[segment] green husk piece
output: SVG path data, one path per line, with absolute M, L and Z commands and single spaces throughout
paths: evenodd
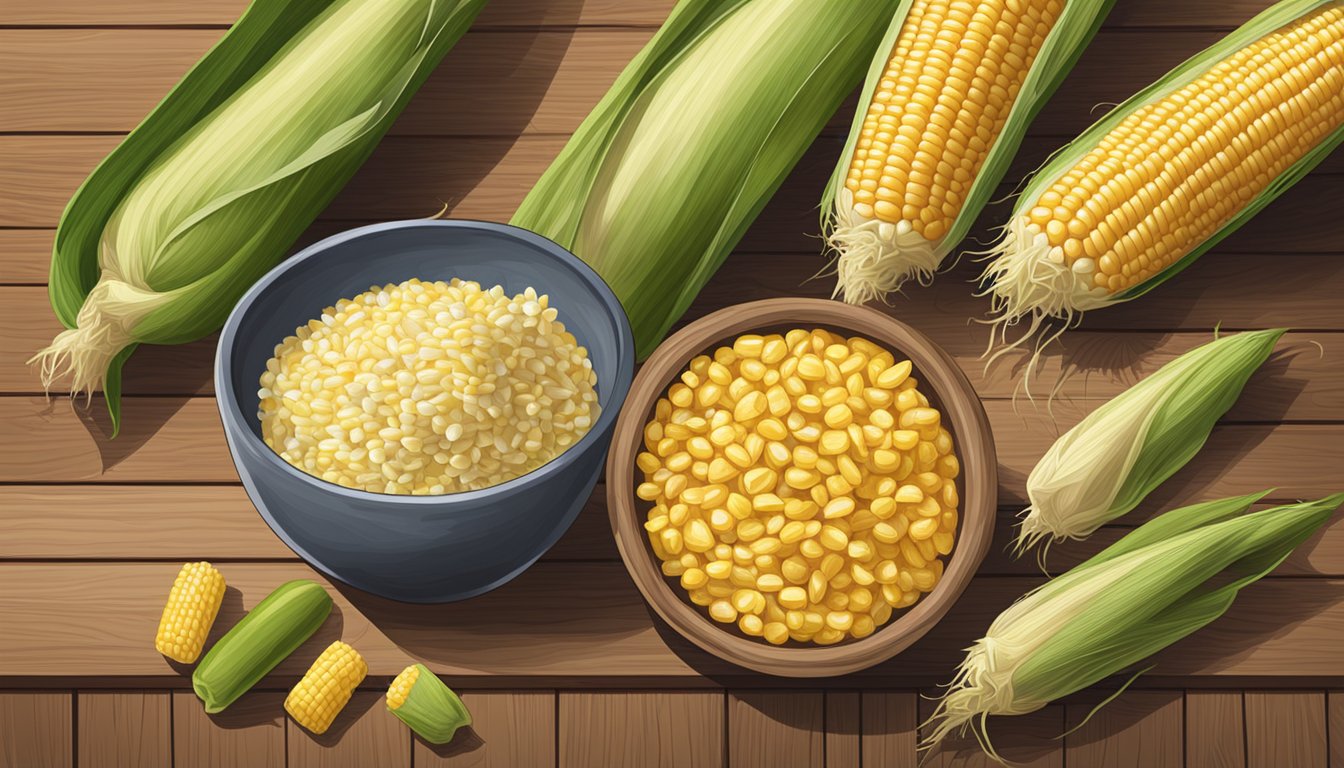
M 212 714 L 222 711 L 251 688 L 316 632 L 331 612 L 332 600 L 324 588 L 312 580 L 294 580 L 280 586 L 264 599 L 211 647 L 194 671 L 192 678 L 193 689 L 205 706 L 205 711 Z
M 1321 7 L 1340 0 L 1280 0 L 1207 49 L 1192 56 L 1152 84 L 1125 100 L 1060 150 L 1030 178 L 1018 198 L 1002 238 L 992 247 L 983 279 L 992 298 L 997 331 L 995 335 L 1007 350 L 1036 338 L 1050 318 L 1064 318 L 1064 325 L 1042 343 L 1046 343 L 1078 321 L 1083 313 L 1137 298 L 1166 282 L 1236 230 L 1299 181 L 1344 141 L 1344 124 L 1337 127 L 1318 144 L 1272 180 L 1263 191 L 1224 223 L 1215 233 L 1148 280 L 1113 295 L 1079 286 L 1072 272 L 1046 256 L 1047 249 L 1033 242 L 1033 237 L 1015 224 L 1023 219 L 1046 189 L 1071 169 L 1112 130 L 1136 110 L 1161 99 L 1197 79 L 1228 55 Z M 1030 324 L 1020 339 L 1007 344 L 1007 328 L 1025 320 Z
M 1086 537 L 1099 527 L 1135 508 L 1150 492 L 1188 462 L 1201 449 L 1217 420 L 1233 405 L 1250 376 L 1266 361 L 1285 328 L 1227 335 L 1185 353 L 1092 412 L 1053 444 L 1028 476 L 1026 487 L 1030 505 L 1023 513 L 1015 545 L 1018 555 L 1042 541 Z
M 724 259 L 860 77 L 900 0 L 680 0 L 658 33 L 630 63 L 523 202 L 510 222 L 546 236 L 590 263 L 616 293 L 630 319 L 640 358 L 650 353 Z
M 845 181 L 863 126 L 867 110 L 882 80 L 914 0 L 902 0 L 870 65 L 847 141 L 821 199 L 822 232 L 836 256 L 837 285 L 834 294 L 858 305 L 898 290 L 911 278 L 927 283 L 949 253 L 962 241 L 1007 171 L 1030 124 L 1073 67 L 1111 9 L 1115 0 L 1068 0 L 1042 46 L 1013 103 L 1007 119 L 967 193 L 961 209 L 947 233 L 933 243 L 915 233 L 898 233 L 895 225 L 872 220 L 860 220 L 843 199 Z
M 986 735 L 988 716 L 1026 714 L 1119 672 L 1212 622 L 1227 610 L 1239 590 L 1269 573 L 1301 543 L 1313 535 L 1344 501 L 1344 493 L 1317 500 L 1242 514 L 1255 497 L 1239 497 L 1170 513 L 1129 534 L 1140 540 L 1137 545 L 1121 542 L 1094 559 L 1031 591 L 1000 614 L 970 650 L 928 724 L 933 728 L 921 747 L 933 748 L 950 733 L 971 729 L 988 754 L 1002 762 Z
M 473 19 L 486 0 L 255 0 L 229 32 L 175 87 L 143 122 L 93 171 L 68 204 L 55 235 L 49 292 L 54 311 L 67 329 L 36 357 L 46 388 L 67 377 L 72 393 L 104 392 L 115 430 L 120 427 L 119 398 L 122 365 L 138 343 L 177 344 L 200 338 L 219 328 L 239 295 L 274 264 L 359 167 L 416 90 Z
M 455 693 L 423 664 L 414 664 L 402 672 L 389 691 L 388 709 L 426 741 L 433 744 L 442 744 L 450 742 L 459 728 L 471 725 L 472 718 L 465 705 Z M 412 675 L 414 676 L 404 701 L 396 707 L 391 691 L 397 689 L 401 683 Z

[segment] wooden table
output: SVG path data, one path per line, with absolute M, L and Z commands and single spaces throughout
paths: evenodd
M 1041 579 L 1032 567 L 1001 555 L 1010 516 L 1022 505 L 1024 476 L 1061 429 L 1161 363 L 1224 330 L 1294 327 L 1195 460 L 1134 514 L 1085 543 L 1056 548 L 1056 565 L 1077 560 L 1172 504 L 1274 487 L 1277 499 L 1313 497 L 1344 489 L 1344 260 L 1344 152 L 1334 158 L 1180 278 L 1142 301 L 1094 314 L 1047 357 L 1047 377 L 1073 367 L 1055 411 L 1011 400 L 1020 360 L 982 370 L 985 301 L 971 297 L 971 260 L 890 307 L 954 353 L 984 396 L 1002 451 L 1000 540 L 965 597 L 936 631 L 895 660 L 841 680 L 784 681 L 743 673 L 687 646 L 652 617 L 616 557 L 599 490 L 572 530 L 542 561 L 510 585 L 467 603 L 437 607 L 403 606 L 332 584 L 339 611 L 319 635 L 224 716 L 207 717 L 190 691 L 186 672 L 154 652 L 151 638 L 164 595 L 180 562 L 204 557 L 218 563 L 232 585 L 218 627 L 227 627 L 280 581 L 314 574 L 274 537 L 250 507 L 226 453 L 211 392 L 212 338 L 178 348 L 142 348 L 127 369 L 124 431 L 112 442 L 101 402 L 82 410 L 62 396 L 45 401 L 24 361 L 58 329 L 43 288 L 53 227 L 75 186 L 244 8 L 244 0 L 3 0 L 0 11 L 0 629 L 0 766 L 116 765 L 379 766 L 915 765 L 916 724 L 930 709 L 916 694 L 948 679 L 959 653 L 1003 606 Z M 995 726 L 996 743 L 1011 758 L 1038 766 L 1344 766 L 1344 523 L 1337 520 L 1268 578 L 1244 592 L 1226 618 L 1160 655 L 1155 669 L 1085 726 L 1059 741 L 1114 684 Z M 422 91 L 366 166 L 305 241 L 358 223 L 434 214 L 446 201 L 453 216 L 504 220 L 623 65 L 656 30 L 672 0 L 496 0 Z M 1265 0 L 1124 0 L 1032 131 L 1010 180 L 1087 123 L 1094 105 L 1119 100 L 1257 11 Z M 829 280 L 805 281 L 819 266 L 814 207 L 841 145 L 850 106 L 833 122 L 692 309 L 692 317 L 734 302 L 770 296 L 827 294 Z M 330 735 L 316 740 L 282 717 L 282 693 L 322 646 L 339 634 L 368 656 L 371 677 Z M 475 732 L 440 750 L 418 741 L 379 704 L 380 691 L 410 658 L 424 661 L 462 691 L 476 718 Z M 942 764 L 979 764 L 970 750 L 937 755 Z M 985 227 L 1004 220 L 1002 204 L 984 215 Z

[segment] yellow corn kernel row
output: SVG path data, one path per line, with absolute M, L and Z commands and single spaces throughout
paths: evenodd
M 1101 296 L 1119 293 L 1152 278 L 1218 232 L 1231 218 L 1265 190 L 1269 183 L 1344 123 L 1344 4 L 1329 4 L 1229 55 L 1191 83 L 1131 113 L 1041 195 L 1019 225 L 1048 248 L 1048 259 L 1069 266 L 1086 288 Z
M 199 657 L 222 602 L 226 587 L 222 574 L 210 563 L 203 561 L 183 564 L 173 584 L 156 633 L 155 647 L 161 654 L 181 663 L 194 663 Z
M 776 644 L 790 640 L 827 644 L 870 634 L 890 618 L 893 609 L 908 607 L 936 585 L 955 540 L 958 500 L 955 480 L 960 471 L 951 436 L 911 375 L 913 366 L 866 339 L 798 329 L 783 335 L 745 335 L 710 356 L 698 356 L 659 402 L 644 432 L 645 449 L 636 460 L 643 477 L 635 493 L 651 504 L 645 527 L 664 574 L 677 579 L 693 603 L 706 607 L 711 618 Z
M 335 641 L 322 652 L 302 678 L 291 690 L 284 703 L 285 709 L 297 723 L 315 734 L 324 734 L 339 713 L 349 701 L 355 690 L 368 673 L 366 661 L 353 647 L 341 641 Z

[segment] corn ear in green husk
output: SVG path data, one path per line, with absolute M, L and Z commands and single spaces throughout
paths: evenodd
M 658 33 L 630 63 L 523 202 L 510 222 L 546 236 L 588 262 L 612 287 L 630 319 L 640 358 L 650 353 L 732 249 L 828 119 L 858 81 L 900 0 L 680 0 Z
M 847 142 L 821 200 L 822 231 L 836 256 L 837 296 L 857 305 L 887 295 L 912 278 L 928 283 L 946 256 L 960 243 L 1006 173 L 1031 122 L 1070 71 L 1112 7 L 1114 0 L 1032 0 L 1012 6 L 991 0 L 948 6 L 923 0 L 903 0 L 871 63 Z M 996 48 L 982 35 L 992 26 L 995 38 L 1008 43 Z M 1044 18 L 1054 19 L 1041 40 L 1039 26 Z
M 256 0 L 234 26 L 153 111 L 92 173 L 68 204 L 56 233 L 49 288 L 53 309 L 67 329 L 36 357 L 46 388 L 67 377 L 75 394 L 104 390 L 115 425 L 119 425 L 120 368 L 137 343 L 176 344 L 194 340 L 219 328 L 241 293 L 274 264 L 359 167 L 424 79 L 475 17 L 486 0 Z
M 442 744 L 450 742 L 459 728 L 471 725 L 472 718 L 465 705 L 455 693 L 423 664 L 413 664 L 401 672 L 390 686 L 386 697 L 389 710 L 424 740 L 433 744 Z
M 1092 412 L 1053 444 L 1028 476 L 1026 487 L 1030 505 L 1023 514 L 1015 545 L 1019 554 L 1044 539 L 1081 538 L 1136 507 L 1147 494 L 1192 459 L 1205 442 L 1217 420 L 1233 405 L 1250 376 L 1265 362 L 1285 329 L 1277 329 L 1224 336 L 1183 354 Z
M 1269 573 L 1300 544 L 1316 532 L 1344 501 L 1344 494 L 1244 514 L 1263 494 L 1251 494 L 1171 511 L 1136 529 L 1107 550 L 1022 597 L 1000 614 L 971 649 L 927 725 L 932 728 L 922 747 L 933 748 L 949 734 L 970 728 L 986 751 L 1001 762 L 985 732 L 989 715 L 1023 715 L 1122 671 L 1217 619 L 1230 607 L 1239 590 Z

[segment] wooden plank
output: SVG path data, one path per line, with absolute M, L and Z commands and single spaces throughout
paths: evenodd
M 827 768 L 861 768 L 861 693 L 854 691 L 827 690 L 825 694 L 825 755 Z
M 1020 716 L 991 719 L 988 724 L 988 738 L 994 749 L 1009 765 L 1040 768 L 1062 768 L 1065 763 L 1065 749 L 1060 737 L 1064 731 L 1065 713 L 1062 705 L 1050 705 L 1035 712 Z M 930 751 L 922 766 L 942 768 L 993 768 L 1001 764 L 988 755 L 971 733 L 949 735 L 938 748 Z M 933 714 L 937 703 L 926 699 L 920 699 L 920 719 L 921 723 Z M 1093 768 L 1091 762 L 1074 763 Z
M 1238 691 L 1187 691 L 1185 695 L 1185 764 L 1187 768 L 1242 768 L 1246 765 L 1242 692 Z
M 172 727 L 170 694 L 165 691 L 128 691 L 124 692 L 79 692 L 78 697 L 78 763 L 83 768 L 121 767 L 130 768 L 152 768 L 172 765 Z
M 1143 768 L 1180 765 L 1184 758 L 1184 705 L 1182 691 L 1127 691 L 1094 714 L 1085 724 L 1080 725 L 1105 694 L 1085 697 L 1083 701 L 1068 704 L 1066 708 L 1068 728 L 1078 728 L 1065 738 L 1066 763 L 1101 768 Z
M 556 694 L 552 692 L 469 692 L 461 694 L 463 701 L 472 715 L 474 725 L 460 733 L 447 745 L 432 745 L 417 737 L 413 745 L 413 764 L 418 768 L 512 768 L 518 766 L 553 768 L 556 763 Z
M 122 431 L 118 438 L 109 441 L 105 410 L 99 401 L 87 409 L 73 407 L 68 399 L 45 400 L 39 397 L 0 397 L 0 482 L 20 483 L 141 482 L 237 482 L 237 476 L 227 452 L 213 399 L 129 398 L 124 401 Z M 1158 508 L 1189 501 L 1243 493 L 1277 487 L 1294 497 L 1322 497 L 1344 486 L 1344 470 L 1332 448 L 1344 437 L 1344 424 L 1291 424 L 1281 426 L 1230 424 L 1217 426 L 1200 454 L 1148 498 Z M 999 435 L 1000 504 L 1023 504 L 1025 476 L 1060 432 L 1075 424 L 1087 410 L 1075 403 L 1056 404 L 1053 423 L 1046 414 L 1015 414 L 1011 401 L 990 401 L 985 404 L 994 433 Z
M 654 768 L 704 767 L 724 764 L 724 699 L 722 693 L 695 692 L 607 693 L 562 692 L 559 697 L 559 718 L 558 763 L 561 768 L 620 768 L 636 765 Z
M 1327 694 L 1328 733 L 1327 738 L 1330 750 L 1329 759 L 1329 768 L 1344 768 L 1344 691 L 1338 690 L 1331 690 Z
M 861 755 L 864 768 L 913 768 L 920 763 L 916 751 L 918 738 L 918 711 L 917 694 L 910 692 L 863 692 L 861 702 Z
M 0 691 L 0 768 L 69 768 L 72 764 L 72 748 L 73 740 L 72 721 L 73 705 L 71 692 Z
M 772 691 L 730 691 L 728 701 L 728 764 L 736 768 L 771 768 L 782 765 L 823 767 L 825 763 L 825 707 L 823 693 Z
M 47 280 L 54 232 L 46 229 L 32 229 L 28 230 L 0 230 L 0 284 L 34 284 L 45 285 Z
M 1327 768 L 1326 698 L 1324 692 L 1287 692 L 1245 691 L 1244 699 L 1247 768 L 1277 768 L 1281 766 L 1300 766 L 1304 768 Z
M 254 768 L 284 768 L 286 761 L 285 731 L 286 723 L 283 707 L 284 693 L 276 691 L 253 691 L 236 701 L 226 711 L 213 715 L 206 714 L 200 700 L 190 691 L 172 692 L 173 722 L 173 751 L 175 768 L 232 768 L 239 765 Z
M 1150 332 L 1113 333 L 1104 331 L 1077 330 L 1066 335 L 1045 354 L 1035 389 L 1049 390 L 1062 376 L 1056 399 L 1107 400 L 1183 353 L 1213 339 L 1211 331 L 1180 333 Z M 1294 332 L 1283 337 L 1273 358 L 1254 376 L 1226 418 L 1237 421 L 1329 420 L 1344 412 L 1344 365 L 1339 364 L 1344 335 L 1338 332 Z M 1044 416 L 1048 403 L 1043 394 L 1039 404 L 1030 403 L 1021 391 L 1020 355 L 987 369 L 983 355 L 988 335 L 983 325 L 965 321 L 983 310 L 980 300 L 966 292 L 948 297 L 940 312 L 929 316 L 917 327 L 952 355 L 983 399 L 1020 398 L 1020 411 Z M 51 309 L 45 286 L 0 287 L 0 393 L 34 394 L 43 391 L 38 371 L 27 362 L 63 328 Z M 180 346 L 143 346 L 124 370 L 123 391 L 129 396 L 156 395 L 192 395 L 213 393 L 213 366 L 217 340 L 214 336 Z M 1333 309 L 1312 324 L 1344 330 L 1344 311 Z M 1278 299 L 1287 313 L 1295 298 L 1283 293 Z M 1260 258 L 1249 254 L 1230 257 L 1245 262 Z M 696 315 L 719 307 L 699 306 Z M 1246 278 L 1264 278 L 1252 271 Z
M 374 691 L 357 691 L 326 733 L 319 736 L 309 733 L 291 719 L 286 718 L 288 768 L 344 768 L 348 766 L 385 766 L 392 768 L 411 765 L 411 732 L 402 722 L 386 710 L 383 693 Z
M 287 687 L 321 649 L 339 636 L 359 648 L 368 661 L 371 677 L 394 676 L 413 658 L 453 680 L 488 680 L 499 688 L 516 679 L 582 679 L 586 685 L 631 678 L 680 685 L 705 685 L 704 676 L 738 680 L 745 673 L 696 649 L 654 620 L 620 563 L 541 563 L 500 589 L 465 603 L 411 607 L 343 588 L 331 590 L 337 609 L 333 617 L 300 651 L 277 667 L 270 686 Z M 177 687 L 185 682 L 145 638 L 156 624 L 178 563 L 50 563 L 0 562 L 0 615 L 6 616 L 6 632 L 0 635 L 0 683 L 20 677 L 26 685 L 43 676 L 119 676 L 155 678 Z M 1150 686 L 1179 677 L 1186 688 L 1219 684 L 1217 678 L 1271 684 L 1275 676 L 1338 680 L 1329 673 L 1344 668 L 1344 646 L 1335 641 L 1344 631 L 1344 580 L 1270 577 L 1244 590 L 1225 617 L 1155 656 L 1156 670 L 1142 681 Z M 1041 580 L 1027 577 L 977 577 L 936 628 L 896 659 L 830 684 L 858 688 L 944 684 L 963 655 L 961 650 L 981 635 L 993 617 Z M 231 587 L 215 626 L 216 637 L 276 586 L 293 578 L 322 578 L 294 563 L 227 563 L 222 569 Z M 864 717 L 887 723 L 880 701 L 870 710 L 865 698 Z M 815 687 L 827 681 L 798 682 L 796 687 Z

